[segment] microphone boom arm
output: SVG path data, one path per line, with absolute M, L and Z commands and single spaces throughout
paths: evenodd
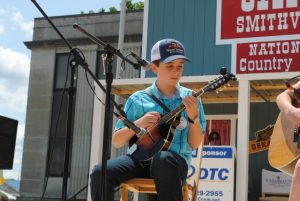
M 139 64 L 135 63 L 123 56 L 123 55 L 120 51 L 120 50 L 115 48 L 109 44 L 107 44 L 102 41 L 96 37 L 89 33 L 84 29 L 76 23 L 74 25 L 73 23 L 73 28 L 77 30 L 88 37 L 91 40 L 98 45 L 104 47 L 105 50 L 110 51 L 114 54 L 121 58 L 123 60 L 124 60 L 130 64 L 136 69 L 138 70 Z

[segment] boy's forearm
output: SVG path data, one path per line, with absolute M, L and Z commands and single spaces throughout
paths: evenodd
M 126 127 L 123 128 L 118 130 L 114 132 L 112 139 L 112 143 L 115 148 L 120 148 L 122 147 L 129 142 L 130 139 L 135 135 L 134 131 Z
M 198 123 L 190 124 L 189 131 L 188 142 L 192 149 L 196 149 L 199 146 L 203 139 L 203 135 L 201 126 L 200 122 L 196 122 Z
M 281 112 L 285 113 L 283 114 L 288 114 L 290 110 L 294 107 L 292 104 L 292 99 L 288 91 L 289 90 L 287 90 L 283 92 L 277 96 L 276 102 Z

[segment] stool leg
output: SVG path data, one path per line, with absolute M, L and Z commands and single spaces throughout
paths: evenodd
M 126 186 L 122 185 L 121 185 L 120 189 L 121 187 L 121 197 L 120 201 L 128 201 L 128 190 Z
M 188 190 L 188 186 L 184 185 L 183 188 L 183 201 L 188 201 L 189 200 L 188 197 L 189 194 Z

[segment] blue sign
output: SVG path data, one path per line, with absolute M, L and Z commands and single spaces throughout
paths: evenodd
M 226 158 L 231 159 L 233 155 L 233 149 L 230 147 L 213 147 L 205 146 L 203 149 L 203 158 Z

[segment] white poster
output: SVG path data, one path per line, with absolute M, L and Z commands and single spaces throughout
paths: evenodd
M 202 201 L 233 201 L 234 191 L 234 160 L 235 156 L 234 152 L 234 148 L 229 146 L 203 146 L 203 152 L 202 165 L 200 171 L 200 182 L 198 192 L 198 198 L 195 200 Z M 189 171 L 189 178 L 192 178 L 195 171 L 195 165 L 192 161 L 192 166 Z M 199 151 L 195 151 L 192 157 L 196 157 Z
M 292 179 L 291 176 L 281 172 L 276 172 L 270 171 L 263 169 L 262 172 L 262 192 L 265 193 L 276 193 L 289 194 L 290 187 Z

